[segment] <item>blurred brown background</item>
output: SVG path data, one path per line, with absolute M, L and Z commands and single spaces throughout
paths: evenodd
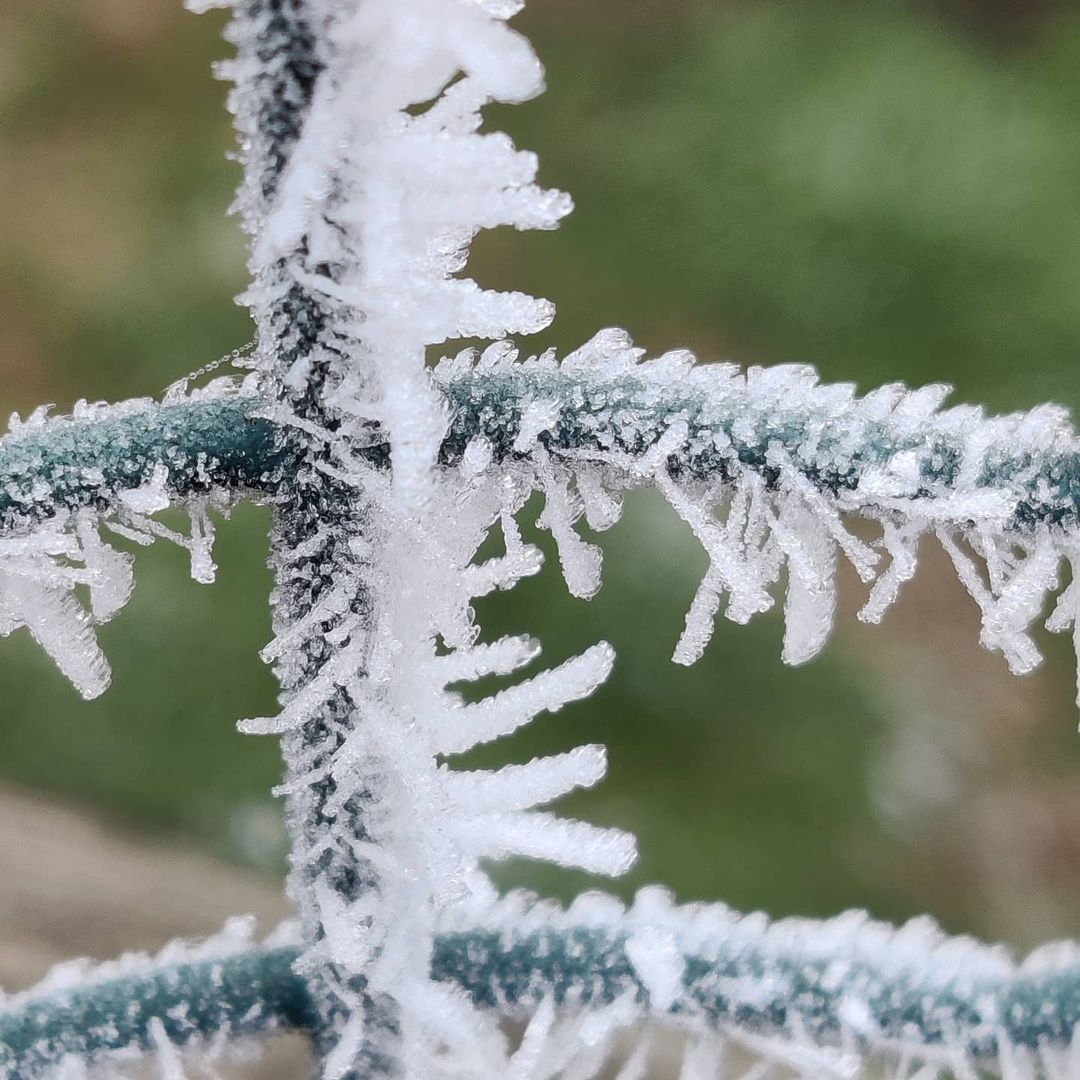
M 475 248 L 479 279 L 553 297 L 561 316 L 536 345 L 575 346 L 603 325 L 624 325 L 649 349 L 690 345 L 705 359 L 814 362 L 827 380 L 952 382 L 960 398 L 1001 410 L 1080 401 L 1080 13 L 1069 3 L 617 0 L 536 0 L 517 23 L 531 34 L 550 75 L 544 98 L 491 116 L 542 157 L 545 182 L 572 191 L 579 208 L 557 234 L 488 234 Z M 486 628 L 538 633 L 554 662 L 604 636 L 619 649 L 615 678 L 591 702 L 538 722 L 482 759 L 501 762 L 596 739 L 611 747 L 611 776 L 598 790 L 566 800 L 569 813 L 637 830 L 643 857 L 621 894 L 647 881 L 666 880 L 682 899 L 719 898 L 737 907 L 823 916 L 856 905 L 893 920 L 929 910 L 949 928 L 1025 945 L 1080 933 L 1080 750 L 1068 642 L 1046 637 L 1047 664 L 1025 680 L 979 649 L 976 610 L 928 543 L 921 573 L 880 629 L 851 619 L 863 588 L 845 578 L 845 619 L 824 657 L 797 671 L 779 664 L 779 619 L 769 615 L 745 630 L 723 622 L 704 660 L 688 671 L 667 662 L 704 562 L 690 535 L 654 497 L 641 495 L 606 541 L 606 587 L 589 606 L 567 599 L 551 573 L 482 608 Z M 280 770 L 274 740 L 238 736 L 234 720 L 272 709 L 274 686 L 255 654 L 268 637 L 265 509 L 243 507 L 221 529 L 218 584 L 205 588 L 188 581 L 183 553 L 160 545 L 138 556 L 138 587 L 130 607 L 100 633 L 116 673 L 110 693 L 86 705 L 21 633 L 0 644 L 0 982 L 20 986 L 62 955 L 109 953 L 215 927 L 234 908 L 280 915 L 281 809 L 268 793 Z M 0 403 L 9 410 L 148 394 L 249 339 L 248 318 L 230 300 L 244 285 L 242 238 L 225 213 L 237 180 L 223 86 L 210 78 L 223 17 L 186 15 L 176 0 L 5 0 L 0 7 Z M 515 864 L 501 876 L 565 895 L 585 884 L 576 876 Z

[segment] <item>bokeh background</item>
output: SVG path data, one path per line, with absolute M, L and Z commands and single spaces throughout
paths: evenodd
M 752 363 L 813 362 L 826 380 L 954 384 L 959 399 L 1010 411 L 1050 400 L 1080 406 L 1080 11 L 1071 3 L 725 0 L 535 0 L 517 24 L 533 36 L 551 87 L 540 100 L 490 115 L 542 158 L 544 182 L 573 192 L 578 208 L 556 234 L 489 233 L 477 242 L 473 267 L 481 281 L 549 295 L 560 307 L 555 327 L 534 344 L 573 348 L 601 326 L 624 325 L 650 350 L 689 345 L 702 357 Z M 845 577 L 840 627 L 823 656 L 796 671 L 779 664 L 780 620 L 771 614 L 742 629 L 722 621 L 704 660 L 688 671 L 668 661 L 705 560 L 687 531 L 655 497 L 639 495 L 606 540 L 606 586 L 589 605 L 567 598 L 553 571 L 480 608 L 488 632 L 534 632 L 555 662 L 604 636 L 619 650 L 615 678 L 589 702 L 539 720 L 519 737 L 486 749 L 483 761 L 518 760 L 590 739 L 610 745 L 611 774 L 599 789 L 566 800 L 568 813 L 637 831 L 642 859 L 618 893 L 660 879 L 685 900 L 719 897 L 738 908 L 824 916 L 857 905 L 891 921 L 930 911 L 948 928 L 1023 945 L 1080 931 L 1080 749 L 1069 644 L 1044 634 L 1047 664 L 1023 680 L 978 647 L 976 609 L 928 542 L 921 574 L 879 629 L 854 622 L 862 586 Z M 112 690 L 86 705 L 21 632 L 0 644 L 0 908 L 9 979 L 18 983 L 54 954 L 144 944 L 249 901 L 272 910 L 284 864 L 276 742 L 237 735 L 235 719 L 272 710 L 275 687 L 255 653 L 268 638 L 267 510 L 242 506 L 220 530 L 217 585 L 191 583 L 184 553 L 162 544 L 138 555 L 135 599 L 100 635 L 115 668 Z M 210 78 L 224 17 L 185 14 L 178 0 L 4 0 L 0 7 L 0 408 L 157 394 L 171 381 L 249 340 L 249 319 L 232 301 L 246 281 L 240 228 L 225 216 L 238 176 L 222 85 Z M 501 877 L 567 896 L 585 881 L 521 863 Z

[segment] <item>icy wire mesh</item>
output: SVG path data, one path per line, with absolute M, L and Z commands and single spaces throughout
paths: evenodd
M 608 332 L 572 359 L 517 362 L 505 346 L 443 364 L 435 376 L 449 408 L 438 479 L 473 526 L 430 553 L 400 548 L 398 574 L 419 575 L 453 627 L 467 609 L 468 596 L 509 584 L 538 567 L 538 553 L 521 540 L 513 513 L 534 489 L 544 493 L 543 522 L 555 536 L 568 581 L 576 593 L 589 596 L 599 584 L 599 552 L 574 531 L 581 517 L 602 529 L 616 522 L 623 487 L 657 482 L 705 543 L 712 562 L 702 589 L 760 589 L 767 605 L 771 580 L 802 541 L 773 536 L 794 513 L 821 515 L 812 535 L 830 574 L 846 545 L 881 574 L 869 595 L 880 595 L 890 569 L 887 531 L 949 530 L 957 550 L 993 543 L 1044 562 L 1039 575 L 1019 559 L 1010 578 L 983 586 L 1024 633 L 1045 595 L 1005 587 L 1046 588 L 1066 551 L 1073 525 L 1074 438 L 1067 426 L 1047 426 L 1045 412 L 985 422 L 966 409 L 939 414 L 896 390 L 857 400 L 847 388 L 816 387 L 804 369 L 739 374 L 729 368 L 691 367 L 685 354 L 645 363 L 622 335 Z M 754 941 L 768 924 L 701 912 L 717 941 L 705 960 L 684 942 L 687 923 L 664 903 L 642 904 L 636 939 L 604 902 L 555 919 L 556 937 L 529 935 L 527 907 L 497 900 L 469 879 L 476 857 L 511 849 L 609 871 L 619 869 L 631 853 L 622 840 L 530 811 L 571 786 L 598 780 L 604 766 L 601 748 L 586 747 L 554 758 L 480 775 L 436 767 L 427 782 L 431 879 L 449 907 L 431 926 L 429 965 L 441 992 L 453 980 L 465 989 L 474 1036 L 495 1015 L 529 1016 L 547 1000 L 560 1005 L 619 970 L 611 952 L 581 952 L 589 926 L 604 926 L 636 972 L 630 998 L 604 991 L 605 1011 L 593 1017 L 591 992 L 576 1020 L 543 1006 L 529 1042 L 516 1051 L 492 1034 L 455 1067 L 492 1070 L 529 1048 L 535 1076 L 558 1075 L 625 1049 L 619 1035 L 638 1021 L 644 990 L 651 1016 L 673 1010 L 696 1051 L 687 1060 L 743 1068 L 746 1052 L 812 1075 L 850 1071 L 863 1059 L 889 1062 L 894 1075 L 946 1075 L 1008 1060 L 1015 1076 L 1069 1074 L 1073 954 L 1050 952 L 1016 973 L 1002 954 L 942 942 L 923 928 L 899 935 L 849 919 L 836 925 L 804 923 Z M 155 407 L 145 404 L 37 425 L 7 438 L 0 459 L 10 493 L 47 459 L 53 472 L 51 501 L 15 500 L 6 508 L 8 533 L 86 529 L 88 513 L 127 512 L 130 492 L 162 481 L 162 459 L 177 461 L 164 486 L 182 501 L 205 480 L 188 467 L 187 439 L 202 439 L 201 464 L 225 488 L 266 498 L 296 466 L 289 428 L 276 440 L 258 397 L 240 395 Z M 428 690 L 388 680 L 396 707 L 435 717 L 431 730 L 418 732 L 448 752 L 515 727 L 534 713 L 585 694 L 611 663 L 603 648 L 468 707 L 438 688 L 486 671 L 510 671 L 534 658 L 537 646 L 527 636 L 479 644 L 466 643 L 451 655 L 405 654 L 408 664 L 433 667 Z M 816 602 L 798 608 L 786 640 L 823 640 L 832 616 L 831 579 L 809 579 Z M 338 684 L 334 669 L 279 716 L 246 724 L 256 730 L 289 729 Z M 211 1012 L 172 1032 L 179 1043 L 208 1034 L 199 1023 L 234 1034 L 235 1013 L 210 997 Z M 463 957 L 521 937 L 525 944 L 495 950 L 489 989 L 481 990 Z M 840 517 L 851 509 L 881 522 L 882 541 L 852 540 Z M 723 1003 L 702 1010 L 683 1001 L 691 971 L 714 986 Z M 304 1008 L 265 1021 L 319 1029 L 318 1002 L 304 997 Z M 470 556 L 488 527 L 502 533 L 505 552 L 477 565 Z M 324 617 L 350 619 L 348 582 L 326 592 Z M 387 470 L 386 443 L 372 435 L 363 455 L 376 479 Z M 33 998 L 49 1021 L 63 1005 L 48 983 Z M 134 441 L 141 437 L 138 482 L 117 447 Z M 652 1036 L 629 1054 L 636 1069 L 659 1053 Z M 145 435 L 159 410 L 173 424 L 164 440 Z M 940 986 L 921 1013 L 911 1011 L 927 978 Z M 439 1044 L 425 1048 L 426 1069 L 453 1060 Z M 707 637 L 698 596 L 680 650 L 695 626 Z M 131 1038 L 148 1048 L 150 1005 Z M 11 1026 L 28 1023 L 23 998 L 8 1008 Z M 895 475 L 920 478 L 898 493 L 883 484 Z M 357 922 L 346 911 L 332 930 L 348 936 Z M 872 980 L 852 956 L 871 949 Z M 347 769 L 359 738 L 329 768 Z M 333 945 L 345 954 L 364 943 L 347 936 Z M 724 975 L 731 951 L 751 959 Z M 984 423 L 1001 436 L 998 442 L 975 437 Z M 268 658 L 292 646 L 287 638 L 266 648 Z M 441 522 L 451 504 L 438 497 L 432 504 Z M 441 590 L 427 587 L 432 575 L 450 578 Z M 798 462 L 798 480 L 776 465 Z M 756 544 L 750 502 L 759 500 Z M 457 574 L 465 577 L 464 593 L 449 589 Z M 391 595 L 417 591 L 405 578 Z M 112 1060 L 109 1038 L 94 1053 Z M 261 1029 L 263 1013 L 256 1009 L 247 1023 Z M 785 971 L 810 981 L 799 991 Z M 774 964 L 760 958 L 776 941 Z
M 494 892 L 483 861 L 518 854 L 615 876 L 634 861 L 632 836 L 555 816 L 548 804 L 602 778 L 606 754 L 593 744 L 490 771 L 459 771 L 453 758 L 592 693 L 614 663 L 606 643 L 474 702 L 461 695 L 468 682 L 525 671 L 539 651 L 527 632 L 482 641 L 471 602 L 537 572 L 541 553 L 524 539 L 518 518 L 535 491 L 570 593 L 589 598 L 601 585 L 601 549 L 576 531 L 582 517 L 598 532 L 617 523 L 624 488 L 655 484 L 702 544 L 710 562 L 674 651 L 681 664 L 701 656 L 720 612 L 740 624 L 784 597 L 784 659 L 801 664 L 824 646 L 836 612 L 836 564 L 846 558 L 871 589 L 861 617 L 878 620 L 914 571 L 920 537 L 936 534 L 983 613 L 983 640 L 1022 672 L 1039 661 L 1029 631 L 1076 551 L 1076 437 L 1058 410 L 988 420 L 971 408 L 939 411 L 946 389 L 886 387 L 861 398 L 848 386 L 820 386 L 810 369 L 698 366 L 681 350 L 647 361 L 622 330 L 605 330 L 570 356 L 520 358 L 510 338 L 540 330 L 554 314 L 548 301 L 482 288 L 463 276 L 473 236 L 489 227 L 554 228 L 570 201 L 535 184 L 536 158 L 481 126 L 486 103 L 521 101 L 542 89 L 542 71 L 527 42 L 507 27 L 515 2 L 251 0 L 232 5 L 230 79 L 245 176 L 238 203 L 249 238 L 252 284 L 243 297 L 259 330 L 249 377 L 164 401 L 79 409 L 73 418 L 34 417 L 0 444 L 5 532 L 0 567 L 0 629 L 27 626 L 87 697 L 103 691 L 109 674 L 91 627 L 116 613 L 130 591 L 131 558 L 102 541 L 102 526 L 140 544 L 163 535 L 189 548 L 196 579 L 212 576 L 210 509 L 250 495 L 273 506 L 274 638 L 262 652 L 282 683 L 281 712 L 240 722 L 243 731 L 281 735 L 297 929 L 286 945 L 253 948 L 243 935 L 105 971 L 68 972 L 5 1007 L 14 1071 L 109 1069 L 140 1048 L 154 1051 L 168 1076 L 184 1068 L 176 1046 L 293 1026 L 312 1033 L 325 1076 L 588 1076 L 605 1067 L 620 1038 L 645 1025 L 620 1066 L 627 1080 L 649 1069 L 653 1020 L 680 1031 L 685 1078 L 774 1067 L 803 1075 L 970 1075 L 991 1066 L 1021 1077 L 1069 1069 L 1075 1012 L 1070 951 L 1019 972 L 997 951 L 942 941 L 922 925 L 894 932 L 850 916 L 829 924 L 768 924 L 710 908 L 688 913 L 650 892 L 629 912 L 593 896 L 563 914 Z M 1077 594 L 1069 585 L 1050 618 L 1052 629 L 1075 628 Z M 427 368 L 427 352 L 466 337 L 487 342 Z M 190 533 L 171 531 L 153 515 L 173 504 L 189 510 Z M 850 530 L 852 514 L 878 524 L 873 540 Z M 1028 993 L 1052 998 L 1048 1012 L 1025 1012 Z M 479 563 L 476 554 L 493 532 L 502 551 Z M 501 1027 L 508 1018 L 526 1025 L 517 1043 Z

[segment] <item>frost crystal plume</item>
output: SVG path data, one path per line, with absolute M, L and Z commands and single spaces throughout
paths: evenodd
M 247 174 L 240 201 L 251 242 L 252 287 L 246 297 L 259 329 L 259 370 L 273 421 L 303 434 L 305 453 L 276 508 L 274 622 L 277 639 L 265 650 L 283 686 L 281 714 L 242 722 L 243 731 L 281 733 L 287 773 L 282 785 L 293 842 L 290 891 L 300 911 L 306 949 L 299 963 L 320 989 L 326 1077 L 396 1071 L 418 1076 L 464 1067 L 480 1074 L 492 1067 L 491 1037 L 478 1041 L 476 1023 L 450 1041 L 445 1016 L 469 1011 L 466 1002 L 429 980 L 434 919 L 450 905 L 491 892 L 478 860 L 520 853 L 614 875 L 631 865 L 634 844 L 625 834 L 559 819 L 538 807 L 603 775 L 603 752 L 596 746 L 487 774 L 458 773 L 443 761 L 591 693 L 610 671 L 613 655 L 606 645 L 473 704 L 463 704 L 454 684 L 517 671 L 534 661 L 538 648 L 522 637 L 479 645 L 470 602 L 539 570 L 539 551 L 523 542 L 514 519 L 532 489 L 485 467 L 481 445 L 469 449 L 458 472 L 435 471 L 450 417 L 426 363 L 428 349 L 454 338 L 494 338 L 541 329 L 554 314 L 550 303 L 512 292 L 487 291 L 460 275 L 476 232 L 490 227 L 551 228 L 570 209 L 567 197 L 535 186 L 536 159 L 499 133 L 480 134 L 481 107 L 492 101 L 520 101 L 540 91 L 543 73 L 527 42 L 505 26 L 506 5 L 408 0 L 395 4 L 258 4 L 237 7 L 231 34 L 239 53 L 228 67 Z M 503 535 L 504 555 L 475 566 L 473 557 L 496 522 Z M 363 455 L 377 429 L 389 448 L 390 471 L 379 470 Z

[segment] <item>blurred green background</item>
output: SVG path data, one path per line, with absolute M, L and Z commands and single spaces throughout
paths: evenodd
M 542 158 L 544 181 L 573 192 L 578 209 L 556 234 L 485 234 L 472 265 L 481 282 L 534 291 L 558 302 L 558 321 L 535 345 L 571 348 L 605 325 L 625 325 L 650 350 L 689 345 L 702 357 L 751 363 L 814 362 L 827 380 L 951 382 L 961 398 L 1001 410 L 1080 400 L 1080 14 L 1072 4 L 687 0 L 536 0 L 516 24 L 531 34 L 548 71 L 549 91 L 537 101 L 490 115 Z M 820 915 L 859 905 L 892 920 L 929 910 L 948 927 L 1020 943 L 1080 933 L 1080 754 L 1068 643 L 1046 638 L 1047 665 L 1022 681 L 978 648 L 976 611 L 928 543 L 922 573 L 880 629 L 853 620 L 862 587 L 845 577 L 841 627 L 823 656 L 798 671 L 779 664 L 780 620 L 767 615 L 745 630 L 722 622 L 704 660 L 688 671 L 668 661 L 705 560 L 686 530 L 654 497 L 639 495 L 606 540 L 606 587 L 590 605 L 567 599 L 553 571 L 480 608 L 486 630 L 538 633 L 554 662 L 604 636 L 619 650 L 615 677 L 591 702 L 539 720 L 518 738 L 486 749 L 482 761 L 503 762 L 593 739 L 610 745 L 611 774 L 602 787 L 566 801 L 568 813 L 636 830 L 643 855 L 620 893 L 652 880 L 668 882 L 682 899 L 720 898 L 737 907 Z M 178 0 L 4 0 L 0 19 L 0 406 L 23 412 L 40 403 L 148 395 L 252 336 L 246 314 L 231 302 L 246 280 L 239 226 L 224 216 L 237 180 L 223 86 L 210 78 L 223 17 L 184 14 Z M 280 773 L 275 741 L 237 735 L 235 719 L 273 709 L 274 684 L 255 654 L 268 637 L 265 509 L 242 507 L 220 531 L 218 584 L 204 588 L 188 580 L 184 553 L 162 544 L 140 555 L 133 603 L 100 634 L 115 671 L 111 692 L 86 705 L 21 633 L 0 644 L 0 782 L 47 790 L 154 834 L 197 845 L 272 877 L 282 872 L 281 808 L 267 793 Z M 530 865 L 511 865 L 501 876 L 565 895 L 585 881 Z

